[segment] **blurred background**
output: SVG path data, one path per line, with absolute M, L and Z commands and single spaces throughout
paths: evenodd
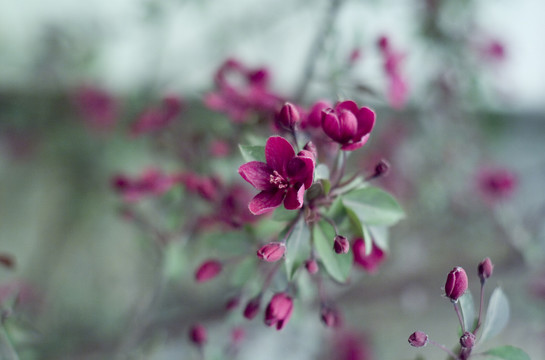
M 21 359 L 198 359 L 200 355 L 186 337 L 190 324 L 202 321 L 210 331 L 206 359 L 386 359 L 445 358 L 438 349 L 410 349 L 406 339 L 415 330 L 425 331 L 436 341 L 450 347 L 456 344 L 457 321 L 449 302 L 441 296 L 447 273 L 456 265 L 467 269 L 474 298 L 478 293 L 477 264 L 488 255 L 496 265 L 492 285 L 501 285 L 511 304 L 511 319 L 505 330 L 482 349 L 507 343 L 525 349 L 533 360 L 545 358 L 545 192 L 545 88 L 544 2 L 537 0 L 410 0 L 224 1 L 214 0 L 96 1 L 90 2 L 25 0 L 0 5 L 0 255 L 0 301 L 3 311 L 3 331 Z M 112 185 L 112 179 L 120 173 L 135 176 L 151 166 L 170 172 L 192 169 L 201 173 L 219 172 L 228 180 L 238 179 L 237 168 L 243 161 L 235 149 L 224 149 L 213 140 L 235 138 L 240 128 L 205 99 L 215 88 L 216 69 L 228 58 L 235 58 L 250 67 L 269 69 L 271 93 L 307 106 L 319 99 L 352 99 L 377 111 L 377 125 L 369 143 L 350 159 L 354 169 L 371 169 L 381 157 L 391 164 L 390 174 L 376 183 L 396 196 L 408 217 L 391 230 L 387 259 L 376 274 L 353 271 L 349 286 L 330 286 L 345 319 L 345 331 L 324 328 L 309 296 L 299 299 L 291 324 L 279 333 L 257 321 L 247 322 L 239 312 L 225 314 L 224 305 L 237 283 L 252 280 L 224 277 L 214 284 L 195 285 L 193 270 L 206 257 L 232 251 L 228 234 L 219 244 L 188 240 L 188 233 L 178 234 L 161 250 L 150 239 L 150 229 L 176 227 L 202 206 L 176 188 L 157 201 L 147 200 L 138 204 L 147 221 L 136 220 Z M 140 129 L 146 111 L 170 104 L 178 110 L 168 127 L 150 131 Z M 247 336 L 233 350 L 226 351 L 233 327 L 244 327 Z M 231 155 L 227 160 L 219 157 L 222 149 Z M 169 96 L 178 102 L 162 102 Z M 354 348 L 350 356 L 341 351 Z

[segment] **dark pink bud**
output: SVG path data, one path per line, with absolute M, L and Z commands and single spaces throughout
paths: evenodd
M 483 282 L 491 276 L 493 272 L 493 268 L 494 266 L 491 261 L 490 258 L 486 257 L 478 266 L 478 273 L 479 277 L 481 280 L 481 282 Z
M 355 265 L 359 266 L 369 273 L 373 273 L 377 272 L 379 267 L 386 259 L 386 255 L 384 251 L 380 248 L 373 242 L 372 247 L 370 254 L 366 254 L 365 243 L 364 239 L 360 238 L 354 240 L 353 247 L 354 261 Z
M 289 103 L 285 103 L 283 107 L 281 108 L 280 112 L 277 116 L 277 120 L 279 124 L 283 127 L 287 129 L 292 129 L 300 120 L 300 115 L 298 110 L 293 104 Z
M 191 327 L 189 334 L 190 341 L 194 343 L 195 345 L 200 346 L 204 345 L 206 343 L 207 339 L 207 333 L 206 329 L 203 325 L 199 324 L 196 324 Z
M 334 239 L 334 244 L 333 248 L 337 254 L 347 254 L 350 248 L 350 245 L 346 237 L 340 235 L 336 235 Z
M 260 308 L 261 300 L 261 295 L 259 295 L 249 300 L 244 310 L 243 315 L 243 316 L 249 320 L 253 319 L 258 313 Z
M 281 330 L 284 326 L 290 319 L 293 308 L 293 301 L 291 297 L 285 293 L 276 293 L 272 298 L 267 307 L 265 314 L 265 324 L 268 326 L 276 326 L 276 330 Z
M 386 175 L 389 170 L 390 166 L 385 160 L 381 160 L 376 164 L 375 168 L 375 172 L 374 177 L 379 177 L 385 175 Z
M 475 344 L 476 338 L 474 334 L 470 332 L 466 331 L 461 337 L 460 339 L 460 343 L 462 347 L 467 348 L 472 348 Z
M 309 274 L 314 274 L 318 272 L 319 268 L 316 260 L 314 259 L 307 259 L 305 263 L 305 267 L 307 270 Z
M 460 267 L 456 267 L 448 274 L 445 286 L 445 293 L 448 298 L 455 302 L 464 294 L 468 287 L 468 278 L 466 273 L 464 269 Z
M 414 347 L 422 347 L 426 345 L 428 341 L 428 337 L 426 333 L 419 331 L 417 331 L 410 335 L 408 339 L 409 344 Z
M 389 50 L 389 40 L 385 35 L 381 35 L 383 36 L 380 36 L 377 42 L 377 44 L 380 50 L 384 52 L 385 52 Z
M 328 108 L 332 107 L 332 104 L 326 101 L 321 100 L 315 103 L 310 110 L 308 116 L 304 125 L 306 126 L 306 125 L 317 128 L 321 127 L 322 121 L 322 111 Z
M 225 306 L 226 306 L 226 310 L 232 310 L 239 306 L 240 301 L 240 297 L 239 296 L 235 296 L 229 299 L 228 300 Z
M 315 162 L 318 157 L 318 154 L 317 149 L 313 142 L 309 141 L 304 147 L 303 150 L 309 152 L 314 160 Z M 302 156 L 301 154 L 300 156 Z
M 203 262 L 197 269 L 195 273 L 195 278 L 197 282 L 205 282 L 210 280 L 214 278 L 221 272 L 222 268 L 222 263 L 219 261 L 214 259 L 210 259 Z
M 278 242 L 271 242 L 261 247 L 257 252 L 257 256 L 262 259 L 268 262 L 275 262 L 279 260 L 283 257 L 286 248 L 284 243 Z
M 324 324 L 328 327 L 331 327 L 336 328 L 341 326 L 342 324 L 342 318 L 339 312 L 335 309 L 327 306 L 323 306 L 321 312 L 321 319 Z

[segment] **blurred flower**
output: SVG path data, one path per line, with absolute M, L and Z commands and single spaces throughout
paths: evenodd
M 493 272 L 493 268 L 494 266 L 491 261 L 490 258 L 486 257 L 478 266 L 478 273 L 479 277 L 481 280 L 481 282 L 483 282 L 491 276 Z
M 362 238 L 358 238 L 353 241 L 354 264 L 362 268 L 366 271 L 370 273 L 375 273 L 378 269 L 378 268 L 386 258 L 384 251 L 380 248 L 373 242 L 371 251 L 367 256 L 365 253 L 365 242 Z
M 118 104 L 111 94 L 105 90 L 100 88 L 88 85 L 84 85 L 77 89 L 74 97 L 74 101 L 78 111 L 83 118 L 85 122 L 91 129 L 99 131 L 108 131 L 113 129 L 118 116 Z
M 404 107 L 407 101 L 408 95 L 408 88 L 405 77 L 402 74 L 401 69 L 401 65 L 404 60 L 406 55 L 393 49 L 389 40 L 386 36 L 381 36 L 378 41 L 378 46 L 383 57 L 384 61 L 384 69 L 388 79 L 388 88 L 387 95 L 390 105 L 395 109 L 400 109 Z
M 332 104 L 326 100 L 319 100 L 311 107 L 306 117 L 301 118 L 301 128 L 311 127 L 316 128 L 320 128 L 322 123 L 322 111 L 328 108 L 332 108 Z
M 15 258 L 12 256 L 8 254 L 2 253 L 0 253 L 0 265 L 4 267 L 9 269 L 13 269 L 15 266 Z
M 257 296 L 249 300 L 245 307 L 243 312 L 243 316 L 247 319 L 251 320 L 252 319 L 258 314 L 260 308 L 261 302 L 261 294 L 258 294 Z
M 309 259 L 305 261 L 305 267 L 310 275 L 315 274 L 319 271 L 319 267 L 317 261 L 314 259 Z
M 507 198 L 512 195 L 516 188 L 517 182 L 516 175 L 508 169 L 500 168 L 495 168 L 485 167 L 480 170 L 477 176 L 478 187 L 485 201 L 491 203 Z
M 341 326 L 342 324 L 342 318 L 340 313 L 338 310 L 328 306 L 322 306 L 321 313 L 321 319 L 324 324 L 328 327 L 337 328 Z
M 334 332 L 334 343 L 332 356 L 330 358 L 337 360 L 369 360 L 373 359 L 371 346 L 370 346 L 369 342 L 365 336 L 353 331 L 343 330 Z
M 445 286 L 445 295 L 449 298 L 454 302 L 456 301 L 464 294 L 468 287 L 468 278 L 466 273 L 464 269 L 460 267 L 456 267 L 448 274 Z
M 210 153 L 212 157 L 219 158 L 223 158 L 227 157 L 230 154 L 231 150 L 229 144 L 225 141 L 215 139 L 211 142 L 210 147 Z
M 249 162 L 239 167 L 239 174 L 256 189 L 261 190 L 250 202 L 249 207 L 250 211 L 256 215 L 267 213 L 284 203 L 284 207 L 289 210 L 300 209 L 303 204 L 304 191 L 312 185 L 314 169 L 314 160 L 307 156 L 296 155 L 292 146 L 286 139 L 276 136 L 268 138 L 265 148 L 266 163 L 255 161 Z
M 373 128 L 375 123 L 375 113 L 370 109 L 366 107 L 359 108 L 355 102 L 348 100 L 336 104 L 334 108 L 329 108 L 322 111 L 322 128 L 327 135 L 336 142 L 342 145 L 342 149 L 349 151 L 358 149 L 366 143 Z
M 200 346 L 204 345 L 207 341 L 207 333 L 206 329 L 203 325 L 199 324 L 194 324 L 190 329 L 189 334 L 189 338 L 191 342 L 198 346 Z
M 124 200 L 125 201 L 130 203 L 139 201 L 146 196 L 156 196 L 161 195 L 171 189 L 176 184 L 175 177 L 163 173 L 159 170 L 154 168 L 148 168 L 141 173 L 141 175 L 135 178 L 129 178 L 128 176 L 121 174 L 114 176 L 111 181 L 111 184 L 115 191 L 121 194 Z
M 159 131 L 167 127 L 180 113 L 182 108 L 182 101 L 177 97 L 171 95 L 165 97 L 162 102 L 162 106 L 159 108 L 150 108 L 144 111 L 130 127 L 130 135 L 135 136 Z
M 291 297 L 285 293 L 276 293 L 272 298 L 267 307 L 265 314 L 265 324 L 268 326 L 276 326 L 277 330 L 281 330 L 290 319 L 293 308 L 293 301 Z
M 200 283 L 208 281 L 216 277 L 222 270 L 222 263 L 218 260 L 214 259 L 210 259 L 205 261 L 199 266 L 195 272 L 195 280 Z
M 238 61 L 233 59 L 227 59 L 218 70 L 215 76 L 217 91 L 204 95 L 204 104 L 212 110 L 225 113 L 236 123 L 246 122 L 252 113 L 268 113 L 273 114 L 281 102 L 281 98 L 268 89 L 269 81 L 269 74 L 268 70 L 264 68 L 252 69 L 248 68 Z

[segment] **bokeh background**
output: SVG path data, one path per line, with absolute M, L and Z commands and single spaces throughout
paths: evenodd
M 545 84 L 544 3 L 538 0 L 401 1 L 397 0 L 294 1 L 216 0 L 111 1 L 29 0 L 0 4 L 0 253 L 11 255 L 16 265 L 0 267 L 0 303 L 8 310 L 15 292 L 20 297 L 15 314 L 3 324 L 21 359 L 101 359 L 124 358 L 161 359 L 198 359 L 199 355 L 186 338 L 189 325 L 200 320 L 211 330 L 207 358 L 221 359 L 230 327 L 241 323 L 248 333 L 237 355 L 239 359 L 339 359 L 338 338 L 354 336 L 366 359 L 442 358 L 438 349 L 410 349 L 406 339 L 414 330 L 425 330 L 437 343 L 456 345 L 456 317 L 448 301 L 440 296 L 447 272 L 455 266 L 467 268 L 474 297 L 478 293 L 477 264 L 488 255 L 496 265 L 492 285 L 500 284 L 511 301 L 511 321 L 501 335 L 482 348 L 508 343 L 525 349 L 532 359 L 545 359 L 545 192 Z M 120 198 L 111 189 L 111 177 L 120 172 L 135 174 L 150 165 L 176 171 L 179 165 L 168 144 L 206 154 L 208 141 L 231 128 L 229 119 L 206 109 L 201 98 L 214 87 L 214 71 L 229 56 L 270 70 L 273 90 L 287 98 L 295 96 L 304 84 L 306 68 L 314 68 L 301 100 L 306 106 L 317 99 L 352 98 L 377 110 L 377 129 L 353 167 L 372 167 L 377 158 L 386 158 L 392 166 L 389 176 L 377 183 L 397 196 L 408 217 L 392 229 L 388 259 L 374 276 L 354 271 L 350 286 L 332 288 L 351 334 L 340 334 L 321 325 L 316 308 L 302 297 L 288 327 L 279 333 L 264 327 L 260 321 L 244 322 L 240 314 L 223 314 L 225 294 L 232 290 L 226 278 L 215 284 L 195 285 L 193 269 L 208 253 L 217 254 L 230 245 L 228 236 L 219 247 L 195 246 L 196 259 L 177 241 L 168 248 L 164 261 L 139 227 L 122 219 Z M 130 137 L 127 129 L 140 112 L 168 93 L 182 97 L 185 110 L 170 136 Z M 84 85 L 104 90 L 117 106 L 114 127 L 99 130 L 73 99 Z M 388 80 L 377 41 L 383 34 L 403 57 L 399 69 L 408 88 L 403 106 L 395 106 L 389 97 Z M 479 176 L 488 168 L 507 170 L 517 179 L 510 194 L 490 200 Z M 208 165 L 235 179 L 240 157 L 227 164 L 205 157 Z M 148 212 L 159 215 L 166 208 L 148 203 Z M 182 215 L 195 207 L 187 201 L 177 210 Z M 187 140 L 193 130 L 207 141 Z M 154 314 L 144 314 L 148 304 L 153 304 Z M 145 326 L 133 329 L 145 317 Z M 162 297 L 155 298 L 159 286 Z

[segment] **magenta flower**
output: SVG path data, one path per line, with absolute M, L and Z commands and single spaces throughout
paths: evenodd
M 172 96 L 166 96 L 163 100 L 160 108 L 156 107 L 149 108 L 142 113 L 135 122 L 131 124 L 130 133 L 133 136 L 138 136 L 144 134 L 160 131 L 170 125 L 180 113 L 182 109 L 182 102 L 178 97 Z
M 386 255 L 382 249 L 380 249 L 373 241 L 372 248 L 370 254 L 365 255 L 365 241 L 361 238 L 357 238 L 354 242 L 352 247 L 354 256 L 354 263 L 362 268 L 369 273 L 375 273 L 379 267 L 386 258 Z
M 322 111 L 322 128 L 327 135 L 336 142 L 342 145 L 341 149 L 349 151 L 358 149 L 366 143 L 374 126 L 375 120 L 375 113 L 370 109 L 366 107 L 359 108 L 355 102 L 348 100 L 336 104 L 334 108 L 329 108 Z
M 517 184 L 517 178 L 515 174 L 508 169 L 500 168 L 492 168 L 486 167 L 481 169 L 478 175 L 478 183 L 479 189 L 485 201 L 492 203 L 496 201 L 510 197 L 515 191 Z
M 267 307 L 265 314 L 265 324 L 268 326 L 276 326 L 277 330 L 281 330 L 284 326 L 289 320 L 291 316 L 293 308 L 293 301 L 291 297 L 285 293 L 276 293 L 272 298 L 270 302 Z
M 203 346 L 207 341 L 207 331 L 205 327 L 203 325 L 199 324 L 194 324 L 190 329 L 189 334 L 189 338 L 192 343 L 198 346 Z
M 304 191 L 312 185 L 314 169 L 314 159 L 310 157 L 308 152 L 303 151 L 296 155 L 292 145 L 284 138 L 277 136 L 268 138 L 265 148 L 266 163 L 255 161 L 248 162 L 239 167 L 239 174 L 256 189 L 261 190 L 249 203 L 249 210 L 255 215 L 267 213 L 284 203 L 284 207 L 289 210 L 300 209 L 303 204 Z

